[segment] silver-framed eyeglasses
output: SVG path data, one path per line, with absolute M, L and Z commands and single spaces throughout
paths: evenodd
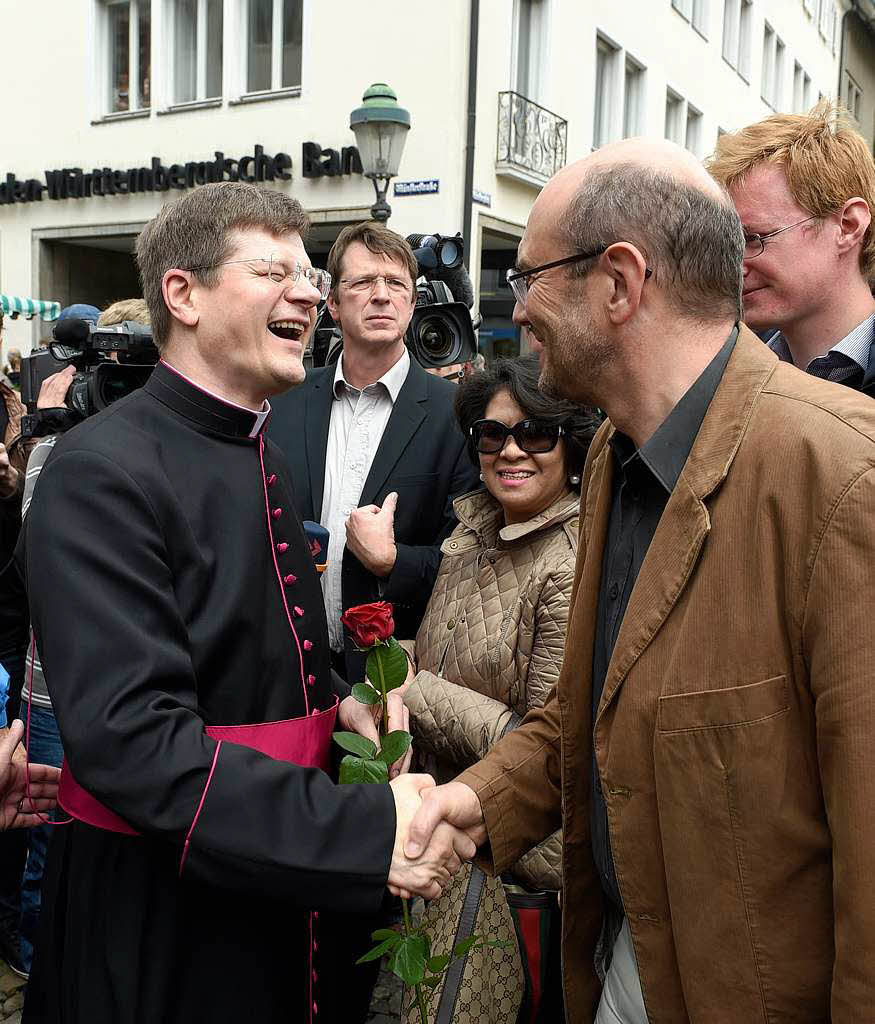
M 762 234 L 754 233 L 744 233 L 745 247 L 743 256 L 747 259 L 752 259 L 761 255 L 765 248 L 766 242 L 785 232 L 814 220 L 820 219 L 817 215 L 813 215 L 789 225 Z
M 295 285 L 303 276 L 312 287 L 319 291 L 321 299 L 326 299 L 331 289 L 331 276 L 327 271 L 312 267 L 305 267 L 297 260 L 292 268 L 287 261 L 273 253 L 267 258 L 250 258 L 222 261 L 215 264 L 185 268 L 190 271 L 214 269 L 220 266 L 245 263 L 255 265 L 260 276 L 264 276 L 278 284 L 287 282 Z
M 581 253 L 555 260 L 531 269 L 521 270 L 514 268 L 509 269 L 506 273 L 506 280 L 516 300 L 521 306 L 525 306 L 529 285 L 529 279 L 545 271 L 562 266 L 584 261 L 602 255 L 610 247 L 606 244 L 591 252 Z M 645 268 L 645 278 L 649 278 L 653 272 L 650 268 Z
M 388 275 L 365 275 L 352 278 L 340 279 L 339 284 L 345 285 L 349 291 L 359 295 L 370 294 L 376 289 L 378 281 L 383 281 L 388 292 L 394 296 L 407 295 L 412 297 L 413 288 L 410 280 L 396 276 Z

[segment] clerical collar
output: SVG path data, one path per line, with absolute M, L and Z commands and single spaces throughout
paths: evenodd
M 155 397 L 188 419 L 210 430 L 236 438 L 257 438 L 263 429 L 272 409 L 266 399 L 260 411 L 250 410 L 210 391 L 186 376 L 162 359 L 156 366 L 144 388 Z

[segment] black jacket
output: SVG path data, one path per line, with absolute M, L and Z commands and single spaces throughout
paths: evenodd
M 382 581 L 366 570 L 350 551 L 345 550 L 342 571 L 342 608 L 382 599 L 394 602 L 396 637 L 414 638 L 427 604 L 441 559 L 439 545 L 457 523 L 451 506 L 454 498 L 479 486 L 477 472 L 465 451 L 465 441 L 453 413 L 456 385 L 428 373 L 412 359 L 409 372 L 395 403 L 363 489 L 359 505 L 381 504 L 391 490 L 399 493 L 395 516 L 396 564 L 390 575 Z M 302 385 L 272 400 L 273 413 L 268 427 L 271 438 L 283 451 L 291 469 L 297 509 L 302 519 L 321 520 L 325 465 L 335 369 L 333 365 L 311 371 Z M 346 678 L 353 683 L 363 678 L 364 660 L 346 636 Z

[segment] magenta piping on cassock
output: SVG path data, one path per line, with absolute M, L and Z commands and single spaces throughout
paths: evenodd
M 197 809 L 186 837 L 180 861 L 179 870 L 179 876 L 181 877 L 184 865 L 188 855 L 192 835 L 203 807 L 210 784 L 212 780 L 223 740 L 218 740 L 211 766 Z
M 305 679 L 303 653 L 286 598 L 282 575 L 278 564 L 271 519 L 270 506 L 264 462 L 264 438 L 262 434 L 259 438 L 259 453 L 264 495 L 267 525 L 272 556 L 283 605 L 295 642 L 299 658 L 302 691 L 304 696 L 305 712 L 309 716 L 310 710 Z

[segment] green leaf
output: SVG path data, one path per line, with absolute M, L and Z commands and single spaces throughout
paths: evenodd
M 409 663 L 407 656 L 397 640 L 393 637 L 384 645 L 380 645 L 370 650 L 366 663 L 366 673 L 369 680 L 378 691 L 381 687 L 379 666 L 382 666 L 385 689 L 387 693 L 403 684 L 407 676 Z
M 380 751 L 375 756 L 388 765 L 393 764 L 407 752 L 412 741 L 411 733 L 401 730 L 396 730 L 386 735 L 382 740 Z
M 429 958 L 427 965 L 428 970 L 436 974 L 442 973 L 448 967 L 450 960 L 450 955 L 440 955 Z
M 376 941 L 380 941 L 394 937 L 400 939 L 401 932 L 391 928 L 381 928 L 371 933 L 371 938 Z
M 427 947 L 423 936 L 415 934 L 404 936 L 393 952 L 394 963 L 393 968 L 394 972 L 406 984 L 410 986 L 420 984 L 425 976 Z
M 497 949 L 506 949 L 510 948 L 515 944 L 510 941 L 497 939 L 488 939 L 484 941 L 486 946 Z
M 351 694 L 358 702 L 368 705 L 374 705 L 381 702 L 381 695 L 371 686 L 367 683 L 357 683 L 352 688 Z
M 379 959 L 397 944 L 394 939 L 388 939 L 380 943 L 362 956 L 356 962 L 356 964 L 361 964 Z M 396 933 L 395 940 L 402 938 Z
M 339 771 L 339 780 L 340 784 L 359 783 L 375 783 L 388 784 L 388 766 L 382 761 L 361 758 L 351 755 L 347 755 L 342 759 Z
M 362 758 L 373 759 L 377 749 L 376 745 L 370 740 L 358 734 L 345 731 L 338 731 L 333 734 L 333 739 L 340 747 L 349 752 Z
M 442 978 L 439 976 L 432 977 L 425 977 L 421 983 L 429 988 L 434 989 L 441 983 Z
M 479 940 L 479 936 L 473 935 L 475 936 L 470 936 L 456 944 L 453 950 L 453 958 L 460 958 L 466 955 L 470 950 Z

